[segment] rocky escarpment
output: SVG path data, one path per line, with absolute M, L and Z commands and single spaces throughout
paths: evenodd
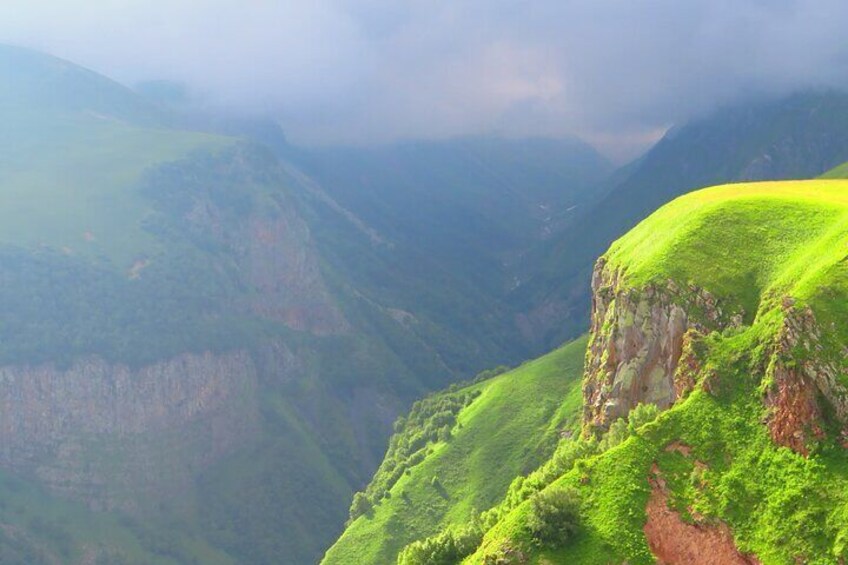
M 226 272 L 234 266 L 232 274 L 242 289 L 249 291 L 233 306 L 251 315 L 283 323 L 293 329 L 323 335 L 343 333 L 351 329 L 327 287 L 309 229 L 286 190 L 280 166 L 253 146 L 239 146 L 224 157 L 200 162 L 195 159 L 169 165 L 151 174 L 147 191 L 174 219 L 187 236 L 203 247 L 226 250 L 225 261 L 217 256 L 211 259 L 220 263 L 216 266 L 217 272 Z M 221 191 L 221 179 L 226 179 L 235 190 Z
M 613 422 L 641 403 L 651 403 L 662 409 L 668 408 L 700 382 L 709 391 L 713 383 L 702 371 L 702 353 L 698 351 L 705 333 L 743 325 L 743 312 L 722 306 L 710 292 L 693 286 L 682 288 L 672 281 L 637 288 L 626 283 L 623 269 L 610 268 L 603 258 L 597 262 L 593 277 L 592 332 L 587 354 L 584 384 L 584 421 L 588 429 L 605 430 Z M 807 455 L 811 442 L 824 439 L 829 417 L 842 428 L 840 441 L 848 447 L 848 390 L 840 380 L 839 365 L 823 342 L 822 331 L 810 306 L 797 306 L 792 298 L 785 297 L 780 306 L 780 324 L 764 345 L 765 355 L 757 372 L 762 380 L 768 427 L 774 442 Z M 846 357 L 843 349 L 836 357 Z
M 51 365 L 0 367 L 0 466 L 37 475 L 51 490 L 84 500 L 95 508 L 133 509 L 142 501 L 155 502 L 186 489 L 194 473 L 235 449 L 254 434 L 259 421 L 256 400 L 257 370 L 249 354 L 239 351 L 221 355 L 208 353 L 183 355 L 135 370 L 94 357 L 79 360 L 64 370 Z
M 584 386 L 584 423 L 593 428 L 606 429 L 613 421 L 628 414 L 631 409 L 641 403 L 655 404 L 661 409 L 669 408 L 687 387 L 688 373 L 682 370 L 676 385 L 675 378 L 681 357 L 698 335 L 712 330 L 742 324 L 742 311 L 724 310 L 711 293 L 693 286 L 682 288 L 670 280 L 664 285 L 651 285 L 636 289 L 625 284 L 623 271 L 609 266 L 603 257 L 596 264 L 592 281 L 592 314 L 591 337 L 587 353 Z
M 249 448 L 263 437 L 265 421 L 257 404 L 269 388 L 280 391 L 304 376 L 299 365 L 322 358 L 318 337 L 348 333 L 351 329 L 328 285 L 307 225 L 284 184 L 277 163 L 259 148 L 237 143 L 216 153 L 199 152 L 179 161 L 157 165 L 146 171 L 136 190 L 151 205 L 142 226 L 156 246 L 142 247 L 129 272 L 117 278 L 106 261 L 94 268 L 82 257 L 72 267 L 45 258 L 41 271 L 5 258 L 4 274 L 19 284 L 12 287 L 21 297 L 6 295 L 4 305 L 17 301 L 35 305 L 10 322 L 5 318 L 6 335 L 19 333 L 34 337 L 19 340 L 24 348 L 41 337 L 32 328 L 54 333 L 36 357 L 7 346 L 0 370 L 0 467 L 40 479 L 54 492 L 83 500 L 93 507 L 130 509 L 164 501 L 171 504 L 190 504 L 192 483 L 207 469 L 239 447 Z M 27 294 L 29 280 L 47 281 L 34 299 Z M 65 351 L 56 344 L 61 338 L 82 343 Z M 53 308 L 58 315 L 31 318 Z M 76 288 L 94 289 L 81 298 Z
M 842 423 L 841 440 L 844 445 L 848 445 L 848 390 L 838 380 L 839 371 L 837 365 L 825 352 L 822 342 L 822 332 L 810 306 L 796 307 L 793 300 L 787 298 L 782 302 L 783 321 L 771 347 L 765 372 L 766 395 L 765 402 L 769 409 L 768 428 L 774 441 L 803 454 L 808 454 L 810 443 L 825 436 L 825 415 L 832 410 L 837 421 Z

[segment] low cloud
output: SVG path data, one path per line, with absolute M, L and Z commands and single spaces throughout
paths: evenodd
M 35 47 L 72 60 L 128 83 L 152 79 L 181 80 L 205 103 L 241 111 L 275 114 L 293 139 L 303 143 L 376 143 L 397 139 L 487 133 L 511 135 L 581 135 L 619 157 L 627 157 L 670 125 L 724 104 L 755 95 L 786 93 L 800 88 L 848 86 L 848 43 L 843 40 L 848 4 L 837 0 L 617 0 L 463 1 L 315 0 L 309 1 L 271 0 L 103 0 L 95 3 L 31 0 L 0 5 L 0 41 Z

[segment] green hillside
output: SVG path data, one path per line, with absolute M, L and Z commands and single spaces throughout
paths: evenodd
M 0 45 L 0 312 L 0 399 L 3 403 L 0 455 L 0 562 L 236 563 L 314 563 L 341 532 L 354 491 L 353 522 L 325 559 L 337 563 L 413 561 L 434 547 L 498 553 L 511 543 L 529 555 L 541 551 L 522 534 L 529 498 L 558 478 L 583 492 L 582 537 L 567 552 L 646 560 L 640 525 L 645 483 L 629 482 L 654 455 L 667 472 L 701 467 L 662 453 L 667 437 L 681 437 L 718 475 L 698 512 L 729 524 L 742 547 L 778 562 L 789 553 L 773 541 L 788 531 L 774 516 L 801 513 L 794 524 L 805 532 L 799 555 L 838 554 L 842 520 L 833 510 L 818 531 L 810 525 L 821 509 L 805 489 L 842 488 L 840 452 L 823 442 L 807 461 L 772 447 L 762 425 L 761 368 L 749 366 L 782 322 L 783 293 L 812 308 L 826 335 L 819 341 L 824 355 L 842 351 L 845 313 L 843 205 L 840 182 L 732 186 L 680 200 L 615 245 L 606 258 L 624 269 L 635 291 L 673 278 L 682 289 L 691 282 L 709 289 L 730 311 L 743 310 L 746 327 L 704 338 L 705 362 L 742 384 L 717 397 L 700 390 L 629 440 L 654 411 L 644 408 L 602 440 L 577 438 L 585 338 L 508 372 L 424 398 L 400 421 L 381 467 L 392 422 L 418 397 L 500 362 L 512 363 L 585 330 L 582 301 L 592 258 L 611 239 L 653 207 L 694 186 L 728 179 L 816 175 L 845 159 L 842 95 L 803 96 L 747 115 L 735 111 L 668 136 L 650 155 L 614 178 L 623 180 L 596 208 L 610 166 L 590 148 L 574 141 L 466 139 L 366 149 L 294 150 L 261 121 L 249 126 L 256 143 L 236 124 L 212 126 L 158 109 L 140 95 L 102 76 L 46 55 Z M 783 458 L 772 480 L 797 484 L 810 502 L 782 501 L 769 481 L 751 486 L 743 477 L 766 473 L 771 456 Z M 751 521 L 761 497 L 776 500 L 765 525 Z M 688 483 L 674 493 L 686 502 L 702 495 Z M 603 477 L 586 477 L 598 465 Z
M 129 272 L 135 258 L 153 255 L 162 250 L 143 228 L 144 221 L 155 212 L 137 188 L 145 171 L 159 164 L 185 159 L 197 152 L 217 151 L 233 144 L 234 140 L 203 134 L 148 127 L 137 127 L 111 118 L 79 115 L 30 116 L 16 112 L 5 123 L 0 144 L 0 244 L 29 247 L 45 246 L 72 254 L 107 258 L 116 269 Z
M 848 163 L 844 163 L 825 173 L 821 178 L 848 178 Z
M 606 255 L 611 265 L 626 269 L 623 284 L 637 289 L 672 280 L 680 284 L 693 283 L 716 294 L 724 308 L 744 307 L 750 315 L 740 331 L 711 334 L 704 340 L 703 371 L 698 378 L 713 380 L 614 449 L 590 459 L 548 488 L 569 486 L 582 492 L 581 531 L 567 548 L 540 551 L 527 539 L 526 527 L 531 504 L 520 506 L 487 534 L 481 549 L 468 562 L 482 562 L 484 554 L 512 545 L 524 548 L 531 561 L 543 563 L 606 563 L 610 559 L 626 559 L 632 563 L 654 563 L 643 532 L 653 464 L 666 479 L 672 508 L 680 512 L 686 523 L 729 524 L 739 550 L 756 554 L 763 563 L 792 563 L 799 559 L 813 563 L 835 563 L 845 558 L 844 533 L 848 527 L 843 511 L 848 477 L 848 456 L 833 432 L 806 457 L 775 445 L 763 424 L 769 413 L 761 399 L 769 384 L 762 364 L 786 314 L 780 303 L 786 295 L 796 300 L 796 308 L 809 303 L 821 327 L 829 328 L 814 355 L 829 356 L 833 346 L 846 344 L 845 303 L 848 281 L 843 265 L 848 227 L 848 184 L 844 181 L 803 181 L 731 185 L 703 190 L 681 198 L 664 207 L 615 244 Z M 671 450 L 668 445 L 685 445 L 685 450 Z
M 410 546 L 399 561 L 408 565 L 423 563 L 654 563 L 659 554 L 668 562 L 690 562 L 686 556 L 667 552 L 688 550 L 741 564 L 753 554 L 763 564 L 840 563 L 847 557 L 848 451 L 843 447 L 846 422 L 843 404 L 847 366 L 843 351 L 848 340 L 848 273 L 843 265 L 848 244 L 848 180 L 813 180 L 726 185 L 691 193 L 663 207 L 614 244 L 604 256 L 604 269 L 616 274 L 614 292 L 651 297 L 665 291 L 694 319 L 710 315 L 699 298 L 704 288 L 722 313 L 742 312 L 739 325 L 690 337 L 685 372 L 674 378 L 693 379 L 680 401 L 662 414 L 643 406 L 631 412 L 628 421 L 616 421 L 599 442 L 591 436 L 561 438 L 553 457 L 525 478 L 518 479 L 495 508 Z M 539 524 L 571 524 L 558 538 L 545 537 Z M 800 421 L 794 435 L 781 435 L 779 419 L 788 415 L 790 424 Z M 359 518 L 335 547 L 342 547 L 368 518 Z M 547 502 L 564 509 L 560 515 L 544 514 L 544 500 L 577 502 Z M 372 519 L 375 523 L 395 499 L 378 504 Z M 419 514 L 413 508 L 392 523 L 401 524 Z M 431 476 L 449 473 L 450 465 L 429 469 Z M 521 401 L 513 409 L 522 411 L 534 405 Z
M 703 190 L 679 199 L 662 208 L 613 245 L 606 255 L 611 265 L 625 265 L 629 283 L 641 286 L 669 279 L 685 284 L 694 281 L 698 286 L 708 289 L 730 308 L 742 307 L 750 320 L 755 314 L 768 312 L 784 295 L 815 303 L 823 301 L 817 311 L 818 316 L 836 317 L 842 310 L 839 300 L 844 291 L 839 273 L 840 265 L 844 258 L 848 225 L 848 183 L 841 180 L 816 180 L 812 181 L 775 182 L 729 185 Z
M 441 399 L 468 395 L 469 404 L 459 410 L 449 435 L 420 447 L 424 459 L 401 466 L 401 474 L 392 482 L 391 475 L 396 466 L 390 456 L 379 470 L 367 492 L 372 491 L 374 485 L 389 482 L 390 488 L 368 513 L 357 518 L 325 556 L 324 563 L 394 563 L 400 550 L 408 543 L 435 533 L 445 526 L 460 524 L 493 505 L 504 496 L 512 479 L 533 469 L 548 457 L 563 432 L 576 432 L 580 403 L 580 380 L 586 339 L 579 339 L 545 356 L 506 373 L 472 385 L 436 395 L 420 402 L 409 419 L 429 406 L 438 406 Z M 425 426 L 402 423 L 400 432 L 390 442 L 390 455 L 415 437 Z
M 0 454 L 15 478 L 38 476 L 67 495 L 67 501 L 46 490 L 30 516 L 0 516 L 0 528 L 13 528 L 27 548 L 52 547 L 51 530 L 39 531 L 40 519 L 52 524 L 51 505 L 78 502 L 101 508 L 103 498 L 133 510 L 86 514 L 85 520 L 134 524 L 106 540 L 105 554 L 128 563 L 154 562 L 159 545 L 179 545 L 179 562 L 215 562 L 208 556 L 245 563 L 314 563 L 342 530 L 352 492 L 363 487 L 378 465 L 394 419 L 418 396 L 501 360 L 525 357 L 515 341 L 495 298 L 478 292 L 477 263 L 469 261 L 458 278 L 453 267 L 488 245 L 486 264 L 497 266 L 502 249 L 482 236 L 457 259 L 449 242 L 441 239 L 436 249 L 420 244 L 449 224 L 456 242 L 490 219 L 475 216 L 472 204 L 486 192 L 499 198 L 498 215 L 520 203 L 523 213 L 512 216 L 528 233 L 541 226 L 535 197 L 523 192 L 531 185 L 554 195 L 571 173 L 584 175 L 574 193 L 590 191 L 588 179 L 603 173 L 607 163 L 586 147 L 529 142 L 520 156 L 511 152 L 518 143 L 457 154 L 451 145 L 401 164 L 413 173 L 396 176 L 379 165 L 380 189 L 352 200 L 340 196 L 349 187 L 342 170 L 333 169 L 333 190 L 323 194 L 264 145 L 161 110 L 132 90 L 69 62 L 24 49 L 0 46 L 0 115 L 4 122 L 0 143 L 0 369 L 15 373 L 65 371 L 86 376 L 68 392 L 52 386 L 34 397 L 52 403 L 45 417 L 68 411 L 83 422 L 56 424 L 55 436 L 45 440 L 47 425 L 25 428 L 27 448 L 22 456 L 4 448 Z M 160 390 L 156 385 L 136 396 L 114 381 L 92 391 L 84 386 L 102 359 L 109 372 L 146 371 L 173 378 L 170 398 L 208 377 L 185 363 L 185 355 L 227 355 L 235 351 L 247 355 L 253 368 L 238 377 L 257 384 L 253 397 L 227 403 L 244 409 L 237 422 L 255 428 L 233 448 L 222 449 L 230 430 L 201 430 L 196 422 L 171 427 L 172 433 L 125 433 L 123 412 L 109 432 L 87 435 L 79 429 L 105 421 L 109 395 L 117 395 L 144 419 L 167 411 L 153 404 Z M 413 179 L 441 161 L 451 165 L 446 176 L 416 186 L 396 186 L 416 196 L 392 201 L 395 229 L 364 212 L 391 192 L 397 178 Z M 216 392 L 201 390 L 178 407 L 189 414 L 215 404 Z M 73 563 L 83 561 L 88 535 L 65 526 Z M 23 379 L 5 378 L 0 397 L 19 408 Z M 572 150 L 588 152 L 595 160 L 563 166 L 558 159 Z M 450 216 L 457 187 L 468 186 L 462 216 Z M 433 186 L 442 194 L 441 206 L 418 215 Z M 473 167 L 464 165 L 488 152 L 496 153 Z M 190 472 L 173 492 L 164 486 Z M 387 244 L 375 244 L 370 233 L 384 234 Z M 75 404 L 66 395 L 92 395 Z M 0 490 L 0 504 L 15 498 Z M 195 444 L 209 435 L 211 444 Z

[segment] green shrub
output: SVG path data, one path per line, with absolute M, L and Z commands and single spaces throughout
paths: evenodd
M 364 515 L 371 511 L 372 507 L 372 502 L 366 494 L 362 492 L 357 492 L 353 497 L 352 503 L 349 512 L 349 521 L 352 522 L 361 515 Z
M 477 521 L 465 526 L 445 530 L 438 534 L 423 540 L 414 542 L 406 547 L 398 556 L 398 565 L 451 565 L 455 564 L 476 551 L 482 539 L 482 530 Z
M 410 475 L 410 469 L 425 459 L 436 442 L 448 442 L 453 436 L 452 428 L 456 425 L 457 417 L 461 410 L 471 404 L 480 394 L 480 390 L 469 390 L 459 389 L 449 393 L 434 394 L 414 403 L 408 415 L 397 419 L 394 424 L 395 435 L 390 439 L 389 448 L 383 462 L 365 491 L 356 495 L 350 509 L 351 521 L 368 511 L 381 500 L 403 475 Z M 434 482 L 433 487 L 440 486 Z
M 579 528 L 580 518 L 580 501 L 579 492 L 572 488 L 551 488 L 538 493 L 531 498 L 530 506 L 531 510 L 527 522 L 528 529 L 534 540 L 540 545 L 557 547 L 567 544 L 574 536 Z

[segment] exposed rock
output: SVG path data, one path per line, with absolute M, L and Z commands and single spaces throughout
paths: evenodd
M 256 395 L 257 371 L 248 353 L 239 351 L 223 355 L 186 354 L 136 370 L 95 357 L 77 361 L 66 370 L 49 365 L 0 368 L 0 466 L 37 475 L 53 491 L 84 500 L 92 507 L 133 509 L 141 499 L 151 503 L 187 487 L 193 473 L 232 451 L 255 433 L 258 422 Z
M 770 410 L 768 425 L 773 440 L 780 445 L 788 447 L 806 456 L 810 442 L 824 437 L 824 411 L 823 400 L 831 405 L 838 420 L 844 423 L 848 422 L 848 390 L 837 380 L 838 371 L 834 363 L 824 357 L 820 342 L 821 334 L 813 312 L 809 307 L 797 308 L 793 300 L 786 298 L 781 302 L 785 320 L 774 342 L 766 372 L 766 381 L 769 385 L 766 391 L 765 401 Z M 847 426 L 842 436 L 846 436 Z
M 689 329 L 684 335 L 682 341 L 681 353 L 674 376 L 674 390 L 675 398 L 683 398 L 695 388 L 697 378 L 702 370 L 702 355 L 698 350 L 697 345 L 701 343 L 701 333 L 694 329 Z
M 349 325 L 328 290 L 309 228 L 298 212 L 292 197 L 283 188 L 286 178 L 277 163 L 255 147 L 247 145 L 234 148 L 222 157 L 201 163 L 191 159 L 169 165 L 151 173 L 147 193 L 153 198 L 163 202 L 162 209 L 177 216 L 173 220 L 198 247 L 226 252 L 209 255 L 209 259 L 216 262 L 215 271 L 229 273 L 245 295 L 236 308 L 252 315 L 284 323 L 293 329 L 323 335 L 343 333 L 349 330 Z M 219 184 L 223 177 L 230 186 L 269 187 L 266 191 L 246 190 L 242 193 L 229 190 L 222 194 Z
M 705 290 L 693 286 L 683 289 L 670 280 L 664 286 L 650 285 L 638 290 L 622 284 L 622 271 L 608 268 L 603 257 L 596 265 L 592 281 L 593 292 L 591 338 L 587 354 L 584 384 L 584 424 L 603 429 L 641 403 L 651 403 L 662 409 L 668 408 L 694 385 L 694 374 L 698 369 L 697 355 L 692 346 L 699 334 L 737 324 L 742 319 L 739 312 L 724 312 L 715 297 Z M 677 369 L 685 349 L 684 367 Z
M 256 292 L 249 307 L 257 315 L 282 322 L 294 329 L 321 335 L 340 333 L 349 330 L 348 324 L 328 293 L 321 274 L 316 254 L 311 244 L 306 225 L 297 216 L 279 215 L 273 218 L 252 217 L 245 228 L 248 232 L 236 240 L 245 243 L 238 246 L 239 259 L 242 264 L 240 270 Z

